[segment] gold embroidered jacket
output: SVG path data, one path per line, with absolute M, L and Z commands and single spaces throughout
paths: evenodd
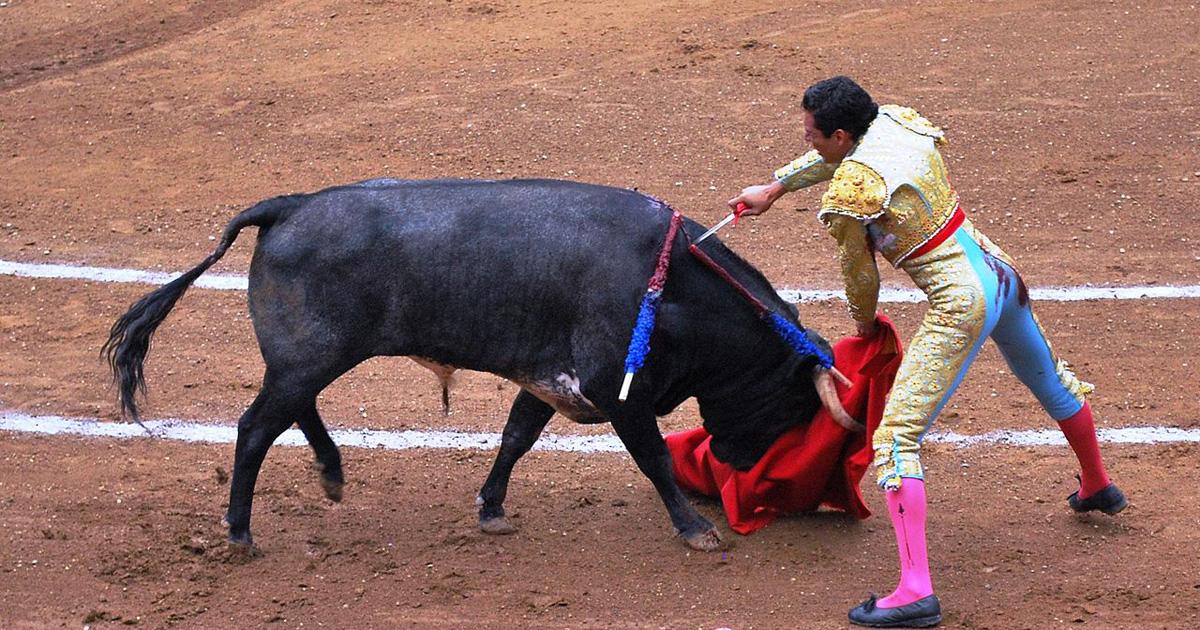
M 943 132 L 912 109 L 895 105 L 884 105 L 864 135 L 840 164 L 825 163 L 814 149 L 775 172 L 775 177 L 789 192 L 829 179 L 818 217 L 838 242 L 840 260 L 852 317 L 858 321 L 869 321 L 874 318 L 878 297 L 879 277 L 873 253 L 878 250 L 893 266 L 898 266 L 950 220 L 958 204 L 957 196 L 947 178 L 945 164 L 936 146 L 946 143 Z

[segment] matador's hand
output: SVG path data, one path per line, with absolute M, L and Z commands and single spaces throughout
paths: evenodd
M 866 322 L 856 321 L 856 331 L 855 336 L 865 338 L 870 338 L 875 336 L 878 331 L 878 325 L 874 319 Z
M 739 204 L 745 204 L 743 215 L 754 216 L 766 212 L 777 199 L 787 192 L 779 182 L 773 182 L 769 184 L 750 186 L 743 189 L 741 193 L 727 202 L 731 209 L 736 209 Z

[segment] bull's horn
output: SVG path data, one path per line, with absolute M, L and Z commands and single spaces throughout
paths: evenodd
M 828 371 L 840 382 L 845 386 L 849 388 L 853 387 L 853 382 L 847 377 L 843 374 L 835 367 L 831 367 Z
M 849 431 L 858 433 L 865 432 L 866 428 L 863 424 L 855 420 L 845 409 L 841 403 L 839 398 L 829 370 L 818 367 L 814 371 L 813 378 L 816 390 L 823 404 L 837 424 Z

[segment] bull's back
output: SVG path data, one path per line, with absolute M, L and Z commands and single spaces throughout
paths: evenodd
M 317 338 L 320 350 L 362 355 L 415 355 L 462 367 L 510 375 L 532 366 L 558 363 L 582 344 L 623 345 L 669 221 L 670 211 L 660 203 L 636 192 L 593 185 L 546 180 L 480 181 L 445 180 L 420 182 L 379 182 L 315 192 L 296 212 L 261 235 L 251 272 L 251 305 L 265 355 L 277 344 L 280 353 Z M 305 335 L 279 335 L 281 329 L 307 331 Z

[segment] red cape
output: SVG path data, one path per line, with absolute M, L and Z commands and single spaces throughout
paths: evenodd
M 682 488 L 721 499 L 730 527 L 739 534 L 748 534 L 771 523 L 779 514 L 813 511 L 822 505 L 847 512 L 862 520 L 870 515 L 859 488 L 859 483 L 872 459 L 869 437 L 880 423 L 886 401 L 902 356 L 902 347 L 892 322 L 881 314 L 877 320 L 879 332 L 871 338 L 846 337 L 834 344 L 835 366 L 854 383 L 851 387 L 837 386 L 840 399 L 848 413 L 868 426 L 866 433 L 852 433 L 840 427 L 823 408 L 811 423 L 793 428 L 781 435 L 752 469 L 741 472 L 716 459 L 710 450 L 711 436 L 702 428 L 670 434 L 665 438 L 673 459 L 675 476 Z

